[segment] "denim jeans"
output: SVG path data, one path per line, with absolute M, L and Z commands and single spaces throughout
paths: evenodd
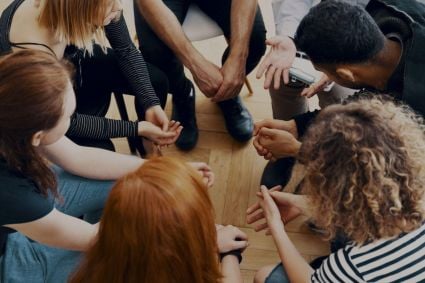
M 82 253 L 50 247 L 33 241 L 21 234 L 17 232 L 8 236 L 7 242 L 0 269 L 0 274 L 1 282 L 14 283 L 28 282 L 35 283 L 56 283 L 67 282 L 69 275 L 73 272 L 79 261 L 81 254 Z M 113 183 L 108 181 L 102 181 L 90 180 L 69 174 L 59 168 L 55 167 L 54 170 L 58 177 L 58 187 L 62 200 L 56 201 L 55 207 L 64 213 L 77 217 L 83 216 L 86 220 L 92 223 L 99 221 L 101 213 Z

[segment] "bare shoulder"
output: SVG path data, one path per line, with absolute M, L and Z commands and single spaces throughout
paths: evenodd
M 0 14 L 1 13 L 10 5 L 10 2 L 11 4 L 13 0 L 4 0 L 0 1 L 0 12 L 1 10 Z

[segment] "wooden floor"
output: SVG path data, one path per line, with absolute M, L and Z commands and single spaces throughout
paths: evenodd
M 241 144 L 233 140 L 226 132 L 223 119 L 218 107 L 203 96 L 197 88 L 196 114 L 200 131 L 200 137 L 197 147 L 189 152 L 181 152 L 173 146 L 163 152 L 168 155 L 176 156 L 188 161 L 200 161 L 207 162 L 215 172 L 216 180 L 215 185 L 209 190 L 216 212 L 216 222 L 220 224 L 231 224 L 242 228 L 249 236 L 250 245 L 244 254 L 244 259 L 241 266 L 245 282 L 251 282 L 256 270 L 265 265 L 278 263 L 279 259 L 272 238 L 256 232 L 245 221 L 245 212 L 249 205 L 255 202 L 255 194 L 258 190 L 261 175 L 266 162 L 256 154 L 251 142 Z M 311 233 L 305 225 L 303 219 L 299 219 L 285 226 L 288 234 L 304 257 L 309 260 L 321 255 L 328 253 L 328 245 Z M 263 80 L 256 80 L 255 71 L 248 77 L 254 89 L 254 95 L 249 96 L 246 88 L 242 88 L 241 97 L 253 116 L 255 121 L 271 117 L 271 107 L 269 95 L 262 87 Z M 221 55 L 226 46 L 224 38 L 220 37 L 208 40 L 194 44 L 206 57 L 219 64 Z M 270 1 L 260 0 L 260 3 L 268 32 L 268 37 L 272 36 L 274 32 Z M 126 17 L 131 30 L 133 31 L 131 0 L 124 0 Z M 119 152 L 129 153 L 128 145 L 125 139 L 118 139 L 114 141 Z M 137 119 L 131 103 L 132 97 L 126 97 L 132 118 Z M 109 117 L 118 118 L 118 113 L 113 103 L 109 113 Z M 170 98 L 165 111 L 170 115 Z

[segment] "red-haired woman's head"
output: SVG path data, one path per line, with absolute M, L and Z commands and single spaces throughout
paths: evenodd
M 216 282 L 221 277 L 218 267 L 216 234 L 213 207 L 208 195 L 207 189 L 198 172 L 186 164 L 171 158 L 160 157 L 148 161 L 136 171 L 119 180 L 112 190 L 104 210 L 97 241 L 87 254 L 86 258 L 81 267 L 70 282 L 157 282 L 161 283 L 178 282 L 208 283 Z
M 23 50 L 0 58 L 0 155 L 8 164 L 11 170 L 17 171 L 33 181 L 39 188 L 41 193 L 47 195 L 48 189 L 56 194 L 56 182 L 53 174 L 46 163 L 36 150 L 36 146 L 52 144 L 64 135 L 69 125 L 70 116 L 75 108 L 75 99 L 68 67 L 49 54 L 41 51 L 31 50 Z

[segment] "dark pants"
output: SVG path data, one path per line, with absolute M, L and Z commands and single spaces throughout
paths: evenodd
M 94 52 L 92 56 L 83 56 L 82 52 L 78 51 L 75 53 L 73 47 L 69 47 L 65 52 L 69 52 L 73 54 L 72 56 L 64 55 L 74 64 L 76 73 L 74 80 L 74 88 L 76 95 L 77 106 L 75 111 L 78 113 L 101 117 L 105 116 L 109 108 L 111 100 L 111 94 L 115 92 L 134 95 L 126 78 L 119 67 L 118 60 L 112 49 L 108 48 L 105 54 L 99 45 L 94 45 Z M 147 63 L 147 66 L 151 82 L 155 92 L 160 100 L 161 105 L 164 109 L 166 103 L 168 91 L 168 82 L 167 78 L 163 72 L 151 64 Z M 97 140 L 88 138 L 70 137 L 75 142 L 81 145 L 98 147 L 113 150 L 113 143 L 109 140 Z M 139 105 L 135 98 L 135 107 L 139 120 L 144 120 L 143 106 Z
M 140 47 L 146 61 L 160 68 L 166 74 L 169 81 L 169 92 L 173 94 L 173 98 L 177 100 L 180 95 L 184 97 L 189 94 L 192 85 L 185 75 L 182 63 L 178 60 L 174 54 L 153 31 L 140 13 L 137 4 L 137 0 L 134 0 L 134 4 L 135 24 Z M 188 0 L 163 0 L 164 4 L 174 13 L 180 23 L 183 23 L 190 4 L 193 2 L 197 4 L 201 10 L 217 23 L 223 31 L 225 37 L 230 39 L 230 26 L 231 0 L 196 0 L 192 1 Z M 256 66 L 265 52 L 265 40 L 266 32 L 261 12 L 259 8 L 257 8 L 250 41 L 249 44 L 249 53 L 246 65 L 246 73 L 251 72 Z M 230 48 L 226 48 L 222 58 L 223 63 L 226 59 Z

